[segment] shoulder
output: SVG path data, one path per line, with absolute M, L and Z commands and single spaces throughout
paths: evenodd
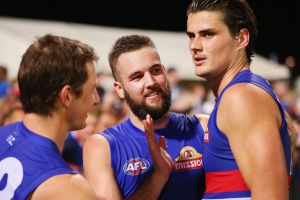
M 110 138 L 119 137 L 121 135 L 122 135 L 124 127 L 128 127 L 129 121 L 130 120 L 126 120 L 122 122 L 115 125 L 111 127 L 106 128 L 102 133 L 98 133 L 103 136 L 108 140 L 112 139 Z
M 0 138 L 9 135 L 9 133 L 12 133 L 12 131 L 15 131 L 17 126 L 17 124 L 21 123 L 19 122 L 16 122 L 2 126 L 0 126 L 0 131 L 1 135 L 0 133 Z
M 171 112 L 172 117 L 173 119 L 173 123 L 180 124 L 184 124 L 182 125 L 188 124 L 188 125 L 192 123 L 194 124 L 200 122 L 200 118 L 205 117 L 203 116 L 207 116 L 203 114 L 192 114 L 188 115 L 190 114 L 179 113 Z
M 226 126 L 230 129 L 236 129 L 237 126 L 250 128 L 252 126 L 267 122 L 268 121 L 272 121 L 278 124 L 281 123 L 281 118 L 279 109 L 277 103 L 269 93 L 260 87 L 253 84 L 247 83 L 240 83 L 232 86 L 225 91 L 219 105 L 217 119 L 218 126 L 222 129 L 222 127 Z
M 78 174 L 74 175 L 68 174 L 62 174 L 64 175 L 60 175 L 54 176 L 48 179 L 39 186 L 31 195 L 31 196 L 30 200 L 34 200 L 45 199 L 43 200 L 52 199 L 64 199 L 81 200 L 79 199 L 93 200 L 95 199 L 95 195 L 91 187 L 88 183 L 82 176 Z
M 272 96 L 266 91 L 262 88 L 256 85 L 249 83 L 240 83 L 234 85 L 230 87 L 225 91 L 221 100 L 220 105 L 229 110 L 234 110 L 237 112 L 249 111 L 253 111 L 255 108 L 257 112 L 259 108 L 262 108 L 272 106 L 276 105 L 276 103 Z M 239 109 L 242 108 L 244 109 Z
M 185 132 L 186 133 L 192 133 L 196 130 L 202 130 L 203 132 L 207 131 L 207 127 L 209 116 L 210 115 L 200 114 L 186 114 L 178 113 L 174 113 L 172 114 L 176 116 L 175 120 L 172 120 L 175 128 L 177 128 L 177 129 Z
M 109 144 L 107 138 L 100 134 L 94 134 L 90 136 L 86 139 L 86 140 L 83 146 L 84 151 L 86 149 L 92 149 L 105 148 L 109 147 Z
M 20 135 L 19 133 L 17 139 L 16 137 L 13 133 L 15 132 L 14 129 L 15 126 L 12 124 L 8 124 L 10 125 L 2 126 L 0 128 L 0 147 L 1 145 L 0 151 L 0 155 L 6 154 L 4 153 L 8 151 L 6 150 L 9 149 L 13 147 L 14 145 L 12 144 L 16 143 L 16 138 L 18 142 L 21 139 L 19 135 Z
M 84 168 L 86 168 L 87 163 L 91 164 L 99 161 L 104 161 L 109 163 L 111 154 L 110 145 L 108 141 L 103 135 L 99 134 L 95 134 L 93 135 L 88 137 L 83 146 L 83 152 Z

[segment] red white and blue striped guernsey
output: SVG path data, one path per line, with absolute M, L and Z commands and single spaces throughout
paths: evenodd
M 246 200 L 250 200 L 251 196 L 251 192 L 244 181 L 238 168 L 236 161 L 230 148 L 228 139 L 220 130 L 217 126 L 216 121 L 217 114 L 219 103 L 225 90 L 234 84 L 241 83 L 250 83 L 262 88 L 272 96 L 277 103 L 280 110 L 283 121 L 280 131 L 282 143 L 283 144 L 287 168 L 289 176 L 291 171 L 290 166 L 291 156 L 290 141 L 287 129 L 287 125 L 283 109 L 278 99 L 271 88 L 268 82 L 262 78 L 254 74 L 250 70 L 246 70 L 239 73 L 223 90 L 217 99 L 215 107 L 210 117 L 208 124 L 209 133 L 205 133 L 204 140 L 203 163 L 206 176 L 206 190 L 203 199 L 207 199 Z

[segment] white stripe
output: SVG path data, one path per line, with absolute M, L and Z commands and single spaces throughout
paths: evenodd
M 251 200 L 251 197 L 243 197 L 241 198 L 229 198 L 215 199 L 201 199 L 204 200 Z

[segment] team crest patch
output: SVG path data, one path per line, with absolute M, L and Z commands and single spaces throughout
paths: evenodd
M 125 174 L 134 176 L 139 174 L 144 173 L 149 169 L 150 165 L 148 161 L 142 158 L 138 158 L 140 157 L 136 158 L 133 158 L 129 160 L 127 160 L 123 167 L 123 170 Z
M 195 148 L 194 148 L 190 146 L 187 146 L 181 149 L 180 154 L 175 160 L 174 165 L 174 169 L 178 171 L 180 170 L 184 170 L 197 169 L 203 168 L 202 158 L 202 154 L 198 153 Z

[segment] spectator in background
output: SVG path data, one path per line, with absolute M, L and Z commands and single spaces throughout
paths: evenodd
M 115 113 L 108 110 L 104 110 L 100 112 L 96 125 L 96 132 L 98 133 L 102 133 L 105 129 L 113 126 L 117 124 L 119 121 L 123 119 L 123 116 L 118 115 Z
M 293 154 L 293 171 L 291 180 L 290 195 L 290 200 L 299 200 L 300 198 L 300 189 L 299 191 L 300 185 L 300 125 L 299 121 L 295 121 L 295 123 L 297 134 L 296 143 L 296 147 Z
M 102 72 L 98 72 L 97 75 L 97 79 L 96 83 L 97 85 L 97 89 L 100 99 L 101 103 L 103 103 L 103 101 L 104 97 L 107 92 L 113 91 L 113 79 L 110 74 Z
M 98 106 L 95 106 L 88 114 L 86 121 L 86 125 L 85 128 L 78 130 L 72 131 L 69 133 L 67 138 L 64 143 L 64 147 L 62 151 L 62 155 L 63 159 L 67 162 L 72 169 L 76 170 L 81 173 L 83 173 L 83 165 L 82 148 L 84 143 L 88 136 L 89 136 L 96 133 L 97 131 L 97 124 L 99 116 L 100 111 Z
M 25 116 L 22 122 L 17 122 L 4 126 L 0 128 L 0 170 L 4 175 L 1 180 L 1 184 L 0 199 L 31 200 L 51 200 L 55 199 L 78 200 L 95 200 L 95 195 L 92 189 L 83 177 L 70 168 L 60 155 L 65 140 L 69 132 L 74 130 L 83 129 L 86 125 L 86 121 L 87 114 L 92 107 L 99 102 L 99 98 L 96 89 L 95 61 L 97 61 L 97 57 L 91 47 L 78 41 L 58 36 L 50 35 L 46 35 L 39 38 L 32 44 L 28 48 L 22 58 L 18 74 L 18 80 L 20 88 L 20 99 L 25 112 Z
M 23 120 L 25 115 L 24 111 L 21 106 L 22 105 L 16 104 L 7 112 L 9 113 L 7 113 L 3 116 L 1 126 L 9 124 L 14 122 L 21 121 Z
M 289 200 L 299 200 L 300 198 L 300 189 L 299 191 L 300 185 L 300 159 L 298 158 L 297 162 L 295 164 L 293 171 L 292 179 L 291 179 L 290 196 Z M 300 152 L 300 147 L 298 147 L 296 152 L 299 156 Z
M 102 111 L 106 111 L 110 112 L 114 115 L 120 116 L 119 117 L 119 118 L 123 118 L 127 113 L 125 113 L 124 109 L 123 104 L 116 93 L 114 89 L 113 84 L 114 80 L 111 74 L 101 72 L 97 74 L 97 90 L 101 100 L 100 110 Z
M 10 90 L 11 84 L 8 80 L 8 75 L 7 68 L 5 66 L 1 66 L 0 64 L 0 98 L 2 98 L 6 96 L 9 92 Z
M 193 94 L 189 93 L 187 89 L 180 85 L 181 81 L 180 75 L 178 73 L 177 69 L 174 67 L 169 67 L 167 70 L 167 76 L 170 84 L 171 92 L 172 90 L 171 99 L 171 104 L 170 111 L 182 113 L 188 113 L 191 111 L 193 102 Z
M 209 115 L 212 111 L 214 107 L 214 98 L 212 92 L 206 88 L 204 83 L 197 83 L 193 85 L 191 90 L 191 94 L 193 94 L 193 108 L 191 112 L 192 113 L 201 113 Z
M 20 94 L 19 87 L 17 79 L 13 79 L 11 82 L 11 93 L 10 91 L 11 95 L 17 96 L 15 97 L 19 97 Z
M 176 68 L 174 67 L 169 67 L 167 70 L 167 75 L 170 85 L 172 92 L 171 98 L 172 102 L 176 102 L 179 99 L 182 92 L 182 89 L 180 85 L 179 86 L 181 79 Z
M 24 112 L 22 109 L 22 108 L 18 94 L 12 93 L 14 92 L 9 92 L 9 94 L 1 98 L 0 105 L 0 124 L 1 126 L 7 124 L 7 123 L 20 120 L 24 114 Z
M 281 103 L 283 107 L 291 116 L 295 116 L 296 114 L 296 107 L 295 105 L 296 97 L 291 88 L 288 80 L 275 80 L 270 82 L 273 89 Z

